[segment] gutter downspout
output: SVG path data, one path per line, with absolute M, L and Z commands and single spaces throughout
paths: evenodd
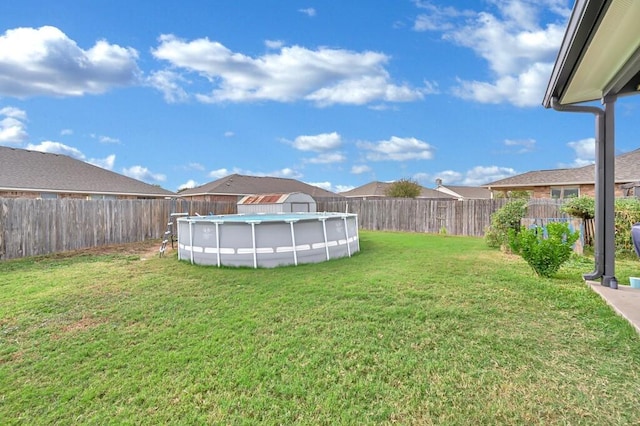
M 593 106 L 561 105 L 556 97 L 552 97 L 551 106 L 554 110 L 564 112 L 572 112 L 591 113 L 595 115 L 596 164 L 595 189 L 596 196 L 595 203 L 595 270 L 591 273 L 582 275 L 585 280 L 594 280 L 602 278 L 601 285 L 617 289 L 618 284 L 614 274 L 615 268 L 615 240 L 614 236 L 615 228 L 614 216 L 615 204 L 615 193 L 607 194 L 608 186 L 614 187 L 614 122 L 613 105 L 615 97 L 603 97 L 604 109 Z

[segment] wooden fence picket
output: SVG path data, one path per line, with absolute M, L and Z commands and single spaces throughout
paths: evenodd
M 60 252 L 98 246 L 135 242 L 163 238 L 171 212 L 207 215 L 210 211 L 219 214 L 237 213 L 236 203 L 228 201 L 188 201 L 183 199 L 145 200 L 101 200 L 0 198 L 0 260 Z M 369 230 L 397 231 L 470 236 L 482 237 L 490 223 L 491 215 L 509 201 L 504 199 L 488 200 L 451 200 L 390 198 L 361 200 L 341 198 L 317 201 L 317 211 L 357 213 L 359 228 Z M 534 200 L 530 204 L 528 217 L 563 218 L 559 204 L 556 200 Z

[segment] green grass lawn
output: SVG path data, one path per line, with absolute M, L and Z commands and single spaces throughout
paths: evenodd
M 420 234 L 361 232 L 361 252 L 350 258 L 321 263 L 270 269 L 235 269 L 197 266 L 178 261 L 175 254 L 143 260 L 131 253 L 45 257 L 0 262 L 0 424 L 418 424 L 638 424 L 640 420 L 640 336 L 581 281 L 581 274 L 592 270 L 593 260 L 575 258 L 552 279 L 538 279 L 522 259 L 487 248 L 482 239 Z M 617 262 L 617 274 L 621 283 L 640 269 L 640 262 L 632 259 Z

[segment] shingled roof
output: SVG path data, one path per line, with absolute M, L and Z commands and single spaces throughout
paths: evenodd
M 394 182 L 384 182 L 374 181 L 369 183 L 345 192 L 341 192 L 340 194 L 346 197 L 353 198 L 379 198 L 386 197 L 387 190 Z M 417 198 L 444 199 L 455 199 L 455 197 L 445 193 L 431 189 L 422 187 L 421 193 Z
M 539 186 L 593 184 L 595 183 L 595 165 L 582 166 L 584 167 L 532 171 L 510 177 L 489 183 L 483 186 L 490 189 L 494 189 L 514 187 L 530 187 Z M 639 149 L 615 157 L 615 183 L 626 183 L 640 181 L 640 149 Z
M 64 155 L 0 146 L 0 191 L 38 192 L 96 194 L 144 197 L 160 197 L 175 196 L 174 193 L 157 186 L 145 183 Z
M 185 190 L 180 192 L 180 196 L 187 197 L 205 195 L 229 195 L 242 196 L 256 194 L 287 193 L 301 192 L 309 195 L 315 199 L 320 198 L 340 198 L 342 196 L 315 186 L 304 183 L 293 179 L 285 178 L 262 176 L 250 176 L 237 174 L 233 174 L 197 187 Z
M 455 198 L 467 200 L 474 199 L 491 199 L 491 191 L 488 189 L 483 187 L 465 186 L 443 185 L 438 185 L 436 190 L 450 195 Z

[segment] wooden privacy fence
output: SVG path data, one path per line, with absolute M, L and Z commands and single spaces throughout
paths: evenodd
M 363 200 L 345 199 L 317 202 L 318 211 L 331 211 L 356 213 L 358 217 L 359 227 L 363 229 L 431 233 L 445 233 L 451 235 L 478 236 L 484 236 L 485 231 L 491 222 L 491 215 L 511 200 L 505 199 L 483 200 L 447 200 L 425 199 L 384 198 L 372 200 Z M 536 200 L 529 200 L 526 217 L 558 218 L 567 217 L 559 210 L 563 202 L 556 200 Z
M 107 245 L 163 238 L 171 212 L 185 212 L 191 215 L 230 214 L 237 212 L 236 202 L 225 201 L 207 202 L 176 199 L 154 200 L 118 200 L 29 199 L 0 198 L 0 259 L 6 259 L 47 254 L 51 253 Z M 509 201 L 504 199 L 490 200 L 440 200 L 387 198 L 371 200 L 335 199 L 317 201 L 317 211 L 357 213 L 360 229 L 430 233 L 445 233 L 451 235 L 482 236 L 489 225 L 493 213 Z M 529 217 L 549 218 L 563 217 L 559 210 L 560 204 L 552 200 L 530 202 Z
M 25 257 L 106 245 L 136 242 L 164 237 L 171 212 L 186 212 L 192 215 L 213 212 L 219 214 L 236 213 L 235 203 L 225 202 L 204 202 L 169 199 L 163 200 L 90 200 L 68 199 L 26 199 L 0 198 L 0 259 Z
M 357 213 L 359 226 L 364 229 L 373 230 L 403 231 L 429 233 L 446 233 L 452 235 L 482 236 L 486 227 L 490 224 L 490 217 L 493 212 L 506 203 L 504 200 L 469 200 L 465 201 L 449 200 L 387 198 L 371 200 L 350 200 L 332 201 L 318 204 L 318 211 L 332 211 Z

